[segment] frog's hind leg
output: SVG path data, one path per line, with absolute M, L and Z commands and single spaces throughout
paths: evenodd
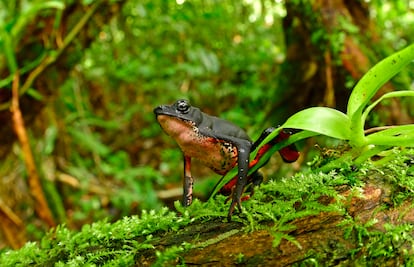
M 244 201 L 250 199 L 254 194 L 255 187 L 260 185 L 263 181 L 264 178 L 262 173 L 258 171 L 257 171 L 250 175 L 249 177 L 249 181 L 248 183 L 249 185 L 246 190 L 249 194 L 243 197 L 242 196 L 242 201 Z
M 245 187 L 247 183 L 247 176 L 249 168 L 249 158 L 252 144 L 248 141 L 244 140 L 233 140 L 237 148 L 238 152 L 238 170 L 236 186 L 235 191 L 233 195 L 231 204 L 228 213 L 228 221 L 231 221 L 231 217 L 233 212 L 236 205 L 240 211 L 242 210 L 241 205 L 241 198 Z
M 193 197 L 193 186 L 194 180 L 191 174 L 191 157 L 185 156 L 184 154 L 184 171 L 183 190 L 183 200 L 182 202 L 184 207 L 191 205 Z

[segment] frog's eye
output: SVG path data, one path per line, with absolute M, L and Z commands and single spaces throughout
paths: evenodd
M 177 110 L 182 113 L 187 113 L 190 107 L 190 106 L 187 101 L 183 100 L 179 100 L 178 102 L 177 100 Z

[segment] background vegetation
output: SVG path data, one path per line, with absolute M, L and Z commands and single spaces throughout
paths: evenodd
M 137 214 L 144 209 L 159 209 L 166 204 L 159 199 L 159 191 L 180 186 L 181 153 L 170 138 L 164 135 L 154 119 L 152 109 L 159 104 L 171 103 L 178 98 L 186 98 L 205 112 L 225 118 L 243 127 L 255 139 L 264 128 L 283 123 L 288 116 L 306 107 L 318 105 L 336 107 L 343 112 L 352 86 L 374 63 L 413 42 L 414 30 L 414 1 L 339 1 L 334 5 L 328 1 L 225 1 L 203 0 L 181 1 L 146 0 L 110 1 L 69 1 L 0 1 L 0 102 L 1 106 L 0 175 L 0 197 L 2 233 L 0 248 L 21 246 L 25 241 L 39 239 L 50 226 L 62 223 L 73 229 L 100 219 L 116 220 L 125 215 Z M 27 170 L 27 156 L 21 139 L 17 140 L 13 132 L 16 124 L 9 109 L 12 102 L 12 87 L 18 75 L 20 79 L 20 107 L 37 171 L 54 220 L 50 224 L 35 211 L 35 202 L 29 182 L 31 174 Z M 403 99 L 385 102 L 369 119 L 369 124 L 375 126 L 413 122 L 414 101 Z M 413 89 L 414 72 L 410 66 L 385 87 L 384 91 Z M 195 173 L 197 177 L 208 176 L 198 194 L 205 197 L 218 177 L 200 168 Z M 267 174 L 274 178 L 285 175 L 292 170 L 269 163 Z M 305 153 L 310 144 L 300 144 Z M 13 236 L 13 229 L 20 234 Z

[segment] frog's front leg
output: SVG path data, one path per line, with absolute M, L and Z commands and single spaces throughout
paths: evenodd
M 233 211 L 236 205 L 241 212 L 241 197 L 243 193 L 245 186 L 247 182 L 247 176 L 249 168 L 249 157 L 252 144 L 248 141 L 244 140 L 241 140 L 236 143 L 236 145 L 238 152 L 238 173 L 236 187 L 235 191 L 232 198 L 232 202 L 229 209 L 228 214 L 228 219 L 230 222 Z
M 184 155 L 184 171 L 183 190 L 183 202 L 182 202 L 184 207 L 190 206 L 192 202 L 193 190 L 193 178 L 191 174 L 191 157 L 187 156 Z

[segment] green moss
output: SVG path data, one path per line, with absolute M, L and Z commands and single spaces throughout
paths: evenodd
M 75 232 L 68 230 L 66 226 L 59 226 L 54 230 L 50 231 L 40 242 L 36 243 L 31 242 L 26 244 L 21 250 L 11 251 L 4 251 L 0 257 L 0 266 L 78 266 L 99 265 L 118 266 L 121 261 L 123 266 L 133 266 L 136 260 L 135 256 L 146 250 L 155 248 L 152 244 L 153 240 L 153 234 L 157 232 L 175 231 L 188 224 L 193 220 L 187 215 L 189 214 L 178 217 L 176 213 L 164 208 L 159 211 L 143 212 L 140 217 L 136 216 L 126 217 L 114 223 L 109 223 L 106 221 L 100 221 L 83 227 L 81 231 Z

